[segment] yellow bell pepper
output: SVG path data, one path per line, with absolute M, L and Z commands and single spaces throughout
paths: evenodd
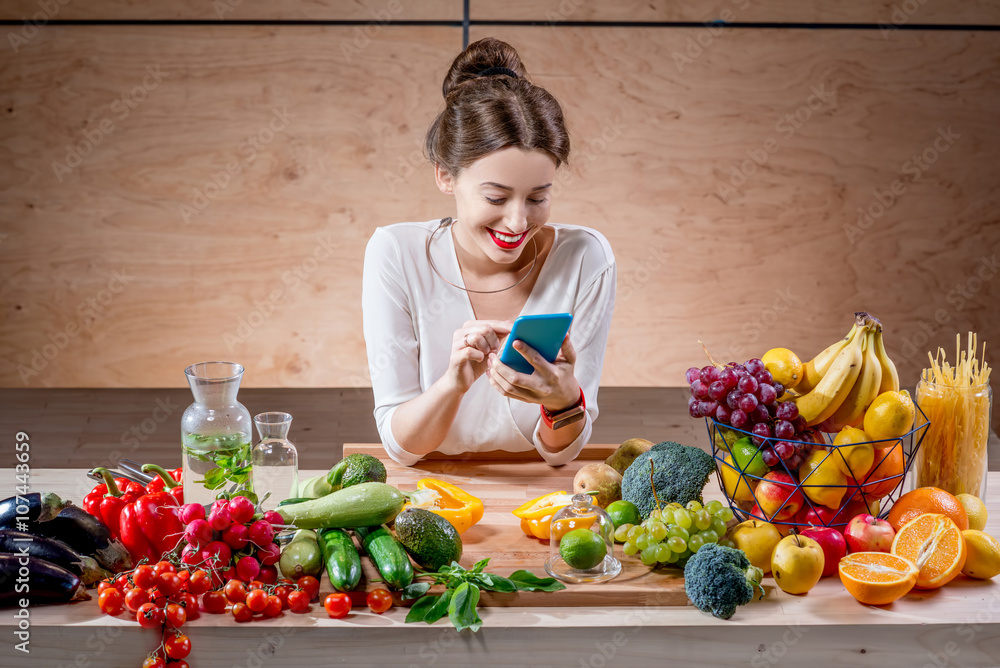
M 553 516 L 562 508 L 571 504 L 573 495 L 560 490 L 537 498 L 527 502 L 511 512 L 521 520 L 520 527 L 526 535 L 535 537 L 544 540 L 549 540 L 551 536 L 551 521 Z M 566 528 L 558 533 L 565 533 Z
M 416 494 L 415 497 L 422 497 L 421 501 L 405 503 L 404 509 L 408 507 L 420 507 L 430 511 L 448 520 L 460 534 L 481 520 L 484 512 L 484 506 L 481 500 L 450 483 L 434 479 L 420 479 L 417 484 L 418 490 L 428 490 L 428 494 Z

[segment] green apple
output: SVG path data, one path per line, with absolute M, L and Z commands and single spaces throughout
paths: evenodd
M 772 553 L 782 538 L 776 527 L 770 523 L 759 520 L 747 520 L 734 527 L 730 534 L 730 538 L 735 543 L 736 547 L 745 553 L 753 566 L 760 568 L 766 573 L 770 572 L 771 566 Z
M 825 559 L 822 547 L 814 539 L 796 534 L 791 534 L 782 539 L 774 549 L 771 559 L 771 571 L 777 585 L 785 592 L 791 594 L 804 594 L 814 587 L 821 577 L 824 569 Z

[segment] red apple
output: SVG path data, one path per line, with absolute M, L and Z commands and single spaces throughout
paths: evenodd
M 854 517 L 848 524 L 844 531 L 844 536 L 851 552 L 861 552 L 865 551 L 886 552 L 890 551 L 895 533 L 892 527 L 887 521 L 879 519 L 869 514 L 861 514 Z
M 835 522 L 838 511 L 821 505 L 816 505 L 812 506 L 806 505 L 799 512 L 797 516 L 796 521 L 806 526 L 810 525 L 818 527 L 824 527 L 829 526 Z
M 786 473 L 777 471 L 771 471 L 765 475 L 758 485 L 755 491 L 755 497 L 760 508 L 769 517 L 776 517 L 779 513 L 794 516 L 804 504 L 804 497 L 801 490 L 797 489 L 797 481 Z
M 750 511 L 752 515 L 760 518 L 764 518 L 777 529 L 782 536 L 787 536 L 793 528 L 800 528 L 797 524 L 796 515 L 783 510 L 774 516 L 768 516 L 755 504 Z M 791 524 L 786 520 L 793 520 Z
M 843 534 L 834 528 L 822 527 L 811 527 L 800 531 L 801 535 L 814 539 L 823 550 L 825 559 L 822 577 L 826 577 L 838 574 L 839 560 L 847 554 L 847 544 Z

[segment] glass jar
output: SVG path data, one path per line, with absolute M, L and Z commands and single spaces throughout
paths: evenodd
M 292 418 L 290 414 L 283 412 L 265 412 L 255 416 L 254 421 L 261 440 L 253 448 L 251 456 L 251 477 L 253 488 L 263 511 L 275 509 L 280 501 L 298 496 L 298 468 L 297 449 L 287 438 Z
M 248 473 L 239 469 L 245 469 L 249 463 L 251 444 L 251 418 L 248 410 L 236 400 L 244 368 L 241 364 L 226 362 L 205 362 L 191 365 L 184 370 L 195 401 L 184 411 L 181 422 L 183 472 L 185 501 L 189 503 L 210 504 L 220 495 L 226 493 L 232 494 L 251 491 Z
M 916 402 L 930 423 L 913 462 L 910 489 L 926 486 L 938 487 L 952 494 L 969 493 L 985 501 L 988 464 L 987 451 L 992 411 L 992 390 L 988 383 L 963 387 L 950 384 L 941 384 L 921 379 L 916 387 Z
M 607 513 L 594 503 L 590 494 L 577 494 L 572 497 L 572 503 L 559 510 L 552 518 L 550 525 L 550 555 L 544 566 L 547 573 L 554 578 L 571 583 L 592 583 L 610 580 L 621 572 L 621 563 L 614 557 L 614 525 Z

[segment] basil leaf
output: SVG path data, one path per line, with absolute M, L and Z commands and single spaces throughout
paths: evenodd
M 482 573 L 485 567 L 491 559 L 489 558 L 484 558 L 475 564 L 471 570 L 471 572 L 476 573 Z
M 482 627 L 482 621 L 476 610 L 480 596 L 480 589 L 475 585 L 464 581 L 454 592 L 448 610 L 449 618 L 458 632 L 467 629 L 477 632 Z
M 409 585 L 401 590 L 401 597 L 404 601 L 418 598 L 426 594 L 431 587 L 431 583 L 423 582 L 419 583 L 413 583 Z
M 505 577 L 494 574 L 487 574 L 490 582 L 485 588 L 489 591 L 501 593 L 512 593 L 517 591 L 517 586 L 513 581 Z
M 407 624 L 424 620 L 427 613 L 436 602 L 438 597 L 433 595 L 429 595 L 421 597 L 411 606 L 405 620 Z
M 225 479 L 226 473 L 225 469 L 219 468 L 213 468 L 206 473 L 204 478 L 207 484 L 213 484 L 223 483 Z
M 426 612 L 423 619 L 428 624 L 432 624 L 442 618 L 449 611 L 450 603 L 453 597 L 453 591 L 447 590 L 436 598 L 434 605 L 429 608 Z
M 518 570 L 511 574 L 509 578 L 519 591 L 541 591 L 550 592 L 565 589 L 565 585 L 552 578 L 540 578 L 526 570 Z

